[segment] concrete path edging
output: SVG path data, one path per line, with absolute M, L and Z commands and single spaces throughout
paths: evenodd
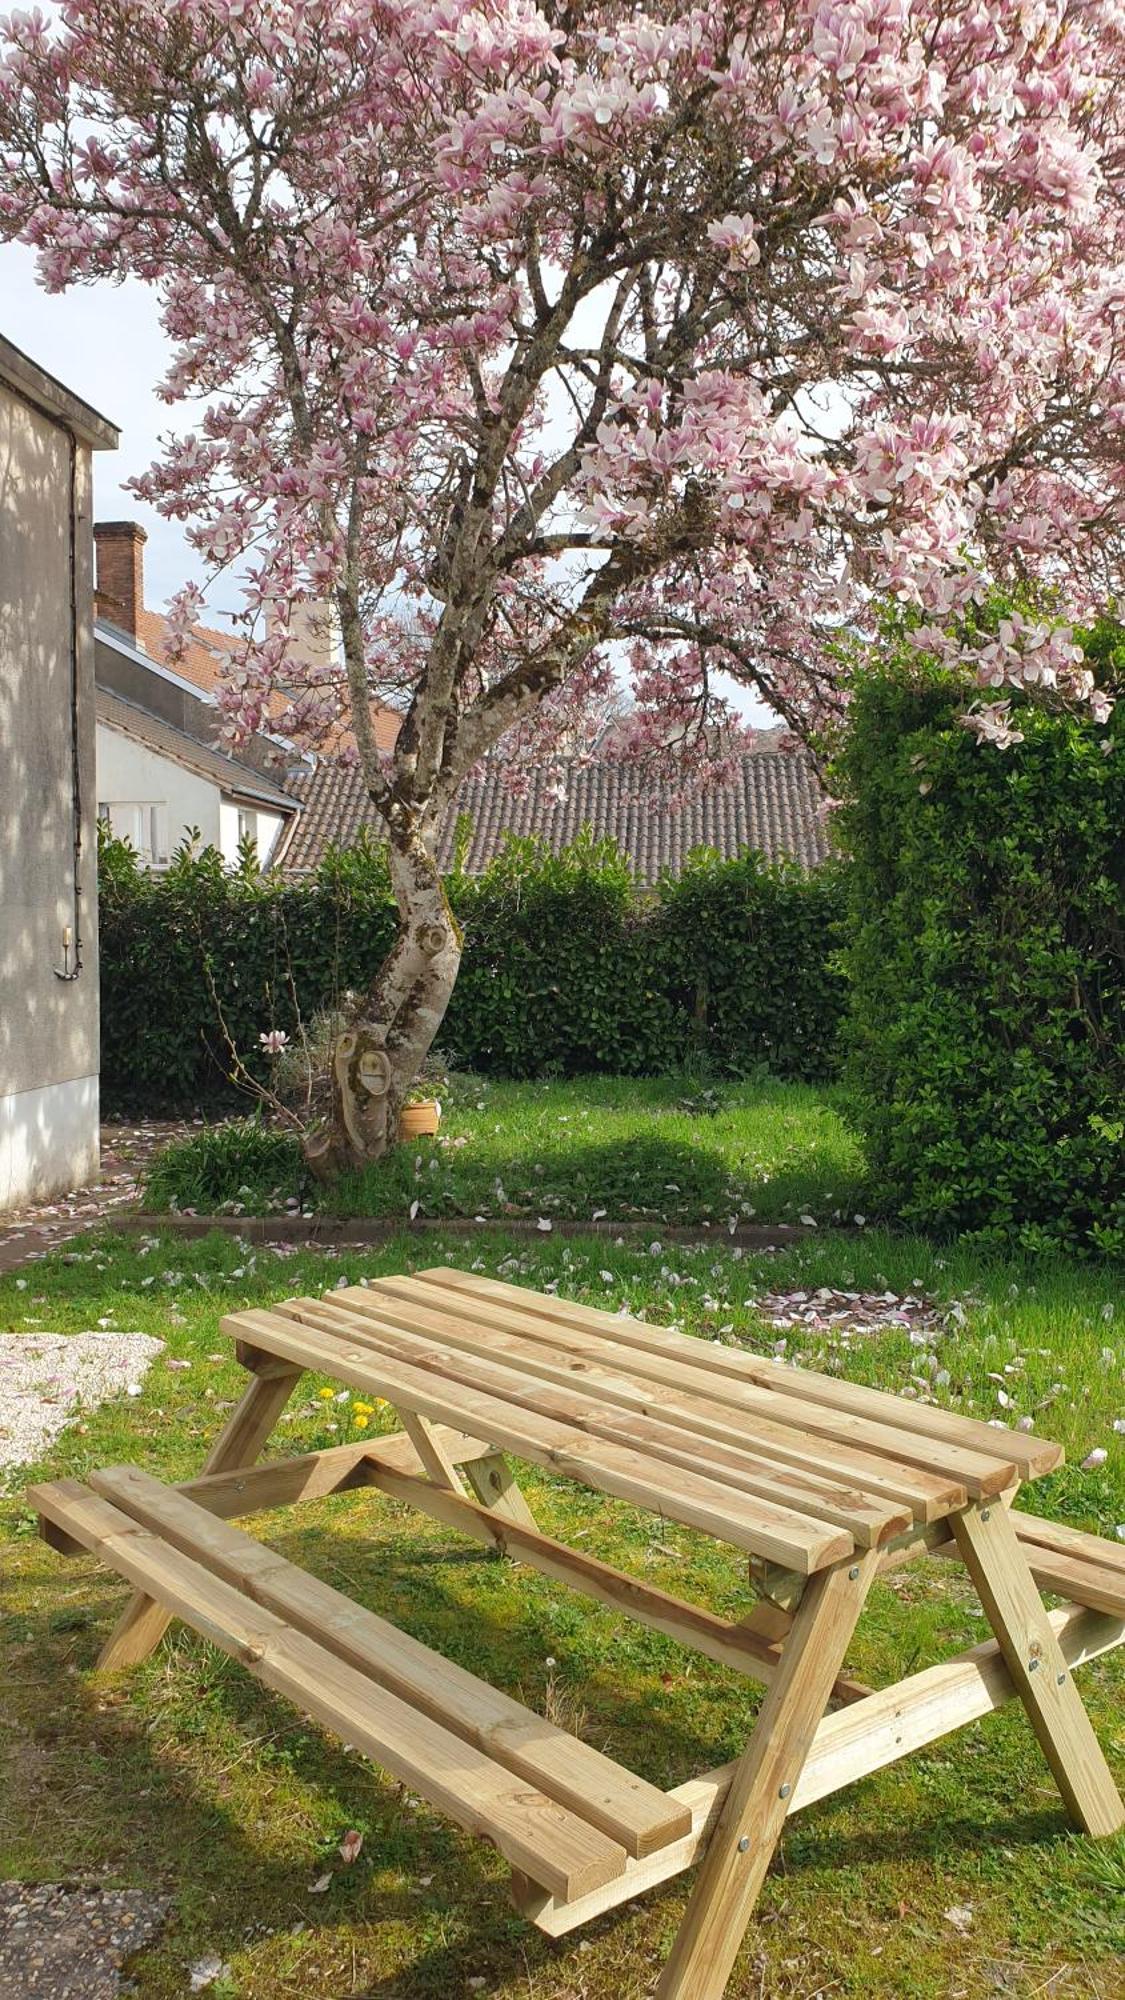
M 379 1244 L 399 1235 L 507 1235 L 537 1239 L 588 1236 L 705 1244 L 760 1249 L 780 1248 L 816 1237 L 816 1230 L 804 1225 L 742 1224 L 732 1232 L 727 1225 L 675 1224 L 635 1220 L 586 1222 L 568 1219 L 553 1221 L 549 1232 L 526 1218 L 380 1218 L 274 1216 L 190 1215 L 132 1211 L 113 1216 L 113 1228 L 153 1234 L 163 1231 L 194 1239 L 216 1230 L 251 1241 L 281 1241 L 310 1244 Z

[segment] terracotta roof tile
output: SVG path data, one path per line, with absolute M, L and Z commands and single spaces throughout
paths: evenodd
M 138 613 L 137 643 L 149 656 L 204 692 L 214 695 L 223 669 L 224 657 L 234 653 L 240 642 L 237 634 L 201 624 L 192 626 L 183 656 L 173 661 L 168 652 L 168 624 L 163 614 L 145 608 Z M 385 705 L 373 702 L 372 710 L 376 741 L 381 750 L 391 750 L 401 725 L 401 715 Z M 284 695 L 276 692 L 270 699 L 271 716 L 278 719 L 289 706 Z
M 707 845 L 727 859 L 754 848 L 773 861 L 791 857 L 807 869 L 820 864 L 830 852 L 822 791 L 811 760 L 805 753 L 763 748 L 744 755 L 731 784 L 702 791 L 676 804 L 670 787 L 641 766 L 612 762 L 564 765 L 562 775 L 534 772 L 526 795 L 514 796 L 497 769 L 464 784 L 447 821 L 439 848 L 439 864 L 446 870 L 452 861 L 457 816 L 466 812 L 472 824 L 464 867 L 469 874 L 479 875 L 497 854 L 507 833 L 540 835 L 558 852 L 588 826 L 597 837 L 611 836 L 625 855 L 638 882 L 651 886 L 665 869 L 678 875 L 692 849 Z M 379 830 L 359 771 L 323 762 L 314 770 L 289 777 L 287 787 L 304 808 L 281 863 L 286 873 L 303 874 L 316 867 L 330 845 L 349 846 L 365 826 Z

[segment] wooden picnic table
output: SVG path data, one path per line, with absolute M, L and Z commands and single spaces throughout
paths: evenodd
M 658 2000 L 719 2000 L 787 1816 L 1020 1696 L 1074 1822 L 1093 1836 L 1117 1831 L 1125 1812 L 1073 1679 L 1074 1668 L 1125 1641 L 1125 1549 L 1011 1506 L 1019 1487 L 1062 1462 L 1060 1445 L 716 1343 L 446 1267 L 230 1315 L 224 1322 L 251 1382 L 200 1476 L 173 1489 L 128 1465 L 31 1489 L 45 1534 L 60 1549 L 91 1549 L 137 1587 L 98 1664 L 118 1668 L 145 1658 L 176 1614 L 466 1826 L 489 1837 L 511 1863 L 515 1901 L 534 1923 L 556 1936 L 698 1863 L 695 1887 L 658 1990 Z M 363 1485 L 383 1492 L 766 1685 L 754 1732 L 740 1758 L 665 1793 L 231 1527 L 230 1518 Z M 523 1460 L 744 1551 L 758 1602 L 740 1621 L 725 1620 L 541 1533 L 509 1461 Z M 995 1638 L 877 1691 L 849 1677 L 845 1658 L 871 1585 L 886 1570 L 929 1552 L 964 1564 Z M 400 1433 L 291 1458 L 255 1463 L 295 1386 L 309 1369 L 395 1405 Z M 1048 1612 L 1041 1590 L 1064 1600 Z

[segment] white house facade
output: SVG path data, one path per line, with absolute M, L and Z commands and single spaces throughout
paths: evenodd
M 270 865 L 298 808 L 284 788 L 284 759 L 265 741 L 258 748 L 259 761 L 281 766 L 280 780 L 247 760 L 231 758 L 216 747 L 219 717 L 214 697 L 155 662 L 104 620 L 96 623 L 97 720 L 96 741 L 98 816 L 117 836 L 127 839 L 145 865 L 160 869 L 189 837 L 218 850 L 227 866 L 234 867 L 248 846 L 262 869 Z
M 99 1044 L 91 454 L 118 446 L 118 429 L 12 345 L 0 337 L 0 1017 L 0 1210 L 86 1183 L 97 1173 Z

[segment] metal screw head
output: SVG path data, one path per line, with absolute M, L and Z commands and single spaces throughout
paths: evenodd
M 783 1800 L 789 1797 L 791 1791 L 791 1787 L 789 1783 L 783 1783 L 779 1788 L 778 1797 Z
M 1062 1671 L 1057 1674 L 1057 1684 L 1061 1686 L 1066 1682 L 1067 1676 L 1066 1671 Z
M 980 1518 L 982 1522 L 988 1522 L 991 1516 L 991 1509 L 984 1509 L 981 1513 Z
M 849 1580 L 857 1580 L 860 1573 L 858 1566 L 853 1566 L 849 1571 Z
M 1029 1673 L 1033 1673 L 1039 1669 L 1040 1663 L 1039 1658 L 1033 1658 L 1029 1660 L 1027 1669 Z
M 750 1845 L 750 1836 L 744 1835 L 739 1840 L 737 1844 L 738 1852 L 743 1853 L 748 1852 Z

